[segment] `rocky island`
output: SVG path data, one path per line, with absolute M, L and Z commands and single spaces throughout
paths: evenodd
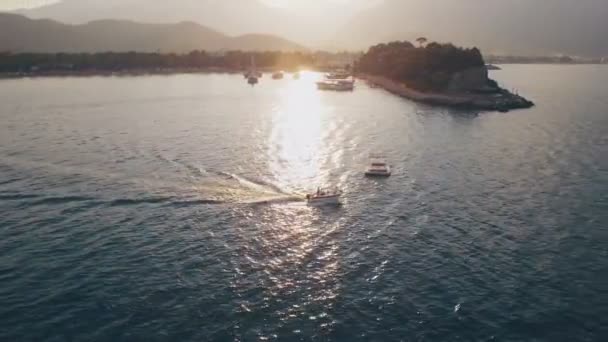
M 422 38 L 418 47 L 407 41 L 376 45 L 372 47 L 356 62 L 355 69 L 358 77 L 367 80 L 371 85 L 380 87 L 397 95 L 416 101 L 431 104 L 466 109 L 508 111 L 514 109 L 533 107 L 533 102 L 499 87 L 498 83 L 488 77 L 488 70 L 480 51 L 476 48 L 466 49 L 449 44 L 430 43 L 426 46 Z

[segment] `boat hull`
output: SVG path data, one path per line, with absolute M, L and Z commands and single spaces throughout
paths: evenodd
M 311 197 L 307 199 L 307 204 L 313 206 L 336 206 L 341 204 L 340 200 L 340 196 L 330 196 L 326 197 L 320 197 L 322 198 L 315 197 Z
M 382 178 L 380 177 L 386 178 L 391 176 L 391 172 L 386 172 L 370 171 L 366 171 L 365 174 L 365 176 L 370 177 L 375 177 Z
M 322 82 L 318 82 L 316 87 L 320 90 L 339 91 L 353 91 L 354 89 L 354 84 L 350 83 L 345 83 L 339 84 L 341 83 Z

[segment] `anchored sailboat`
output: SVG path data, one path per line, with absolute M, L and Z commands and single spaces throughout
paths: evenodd
M 254 85 L 258 83 L 259 79 L 262 75 L 259 71 L 258 72 L 256 66 L 255 61 L 255 57 L 251 55 L 251 62 L 250 69 L 245 73 L 245 77 L 247 78 L 249 84 Z

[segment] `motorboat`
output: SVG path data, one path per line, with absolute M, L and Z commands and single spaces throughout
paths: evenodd
M 384 157 L 380 156 L 371 156 L 369 165 L 365 171 L 365 176 L 372 177 L 387 177 L 391 176 L 391 168 L 386 161 Z
M 340 205 L 340 198 L 342 194 L 341 190 L 336 189 L 330 190 L 318 188 L 316 192 L 312 194 L 307 194 L 306 196 L 307 204 L 317 206 L 332 205 Z
M 320 90 L 343 91 L 354 91 L 354 80 L 332 80 L 326 79 L 321 81 L 317 82 L 317 88 Z
M 272 79 L 277 80 L 283 79 L 284 75 L 283 72 L 279 71 L 272 74 Z

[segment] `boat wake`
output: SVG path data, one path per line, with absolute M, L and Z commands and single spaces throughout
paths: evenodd
M 179 163 L 181 169 L 174 178 L 175 173 L 167 177 L 133 177 L 117 172 L 103 172 L 96 170 L 60 166 L 49 163 L 39 163 L 18 159 L 12 160 L 7 164 L 15 173 L 25 169 L 61 177 L 69 177 L 84 184 L 81 192 L 67 194 L 50 189 L 41 193 L 24 193 L 16 189 L 11 192 L 0 191 L 0 200 L 15 202 L 23 202 L 28 205 L 49 206 L 84 203 L 88 206 L 107 206 L 112 207 L 146 205 L 175 206 L 179 207 L 201 205 L 244 204 L 276 204 L 303 201 L 303 196 L 287 192 L 271 182 L 238 175 L 233 173 L 208 171 L 195 165 Z M 101 198 L 97 196 L 98 188 L 111 186 L 116 188 L 121 195 L 113 198 Z
M 277 204 L 303 201 L 303 196 L 286 192 L 278 186 L 269 182 L 242 176 L 236 174 L 224 172 L 214 172 L 219 178 L 209 183 L 203 182 L 195 187 L 199 192 L 209 195 L 209 197 L 224 203 L 239 204 L 252 204 L 257 205 L 262 204 Z
M 226 178 L 235 180 L 240 184 L 245 187 L 261 191 L 262 192 L 272 192 L 280 194 L 288 194 L 279 187 L 274 184 L 260 180 L 247 178 L 247 177 L 240 176 L 235 174 L 222 172 L 218 172 L 219 175 L 227 177 Z
M 255 199 L 248 201 L 242 202 L 243 204 L 258 205 L 280 204 L 289 203 L 303 202 L 305 200 L 301 196 L 291 195 L 293 196 L 284 195 L 280 196 L 265 198 L 261 198 Z

